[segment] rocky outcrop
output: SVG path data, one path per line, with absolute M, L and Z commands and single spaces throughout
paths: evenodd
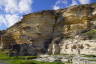
M 3 47 L 3 37 L 2 37 L 6 31 L 2 30 L 4 31 L 0 31 L 0 49 L 4 48 Z
M 32 48 L 33 47 L 35 48 L 33 49 L 40 50 L 36 52 L 39 53 L 39 51 L 42 55 L 42 53 L 57 54 L 63 54 L 68 53 L 69 55 L 70 51 L 73 55 L 75 52 L 75 51 L 79 52 L 83 54 L 94 54 L 96 52 L 96 51 L 91 49 L 95 48 L 94 49 L 96 48 L 94 45 L 96 43 L 95 39 L 96 39 L 96 8 L 96 4 L 89 4 L 91 5 L 85 4 L 87 5 L 83 5 L 73 6 L 68 8 L 56 10 L 52 10 L 44 11 L 36 13 L 29 14 L 24 16 L 22 20 L 16 24 L 6 30 L 6 33 L 4 33 L 2 41 L 4 41 L 1 43 L 5 44 L 2 46 L 5 48 L 9 48 L 11 46 L 18 44 L 24 44 L 24 43 L 28 44 L 32 44 Z M 88 51 L 92 51 L 92 52 L 88 52 Z M 90 44 L 93 43 L 94 43 L 94 44 Z M 85 47 L 87 46 L 88 48 Z M 92 53 L 93 51 L 94 53 Z
M 35 47 L 31 45 L 33 44 L 28 44 L 24 43 L 26 44 L 16 44 L 12 46 L 10 46 L 10 50 L 11 48 L 9 55 L 12 56 L 19 56 L 17 55 L 22 56 L 28 56 L 26 55 L 31 56 L 36 56 L 38 51 L 40 53 L 38 49 L 34 48 Z M 11 52 L 14 51 L 16 52 Z M 42 50 L 42 52 L 43 52 L 43 51 Z

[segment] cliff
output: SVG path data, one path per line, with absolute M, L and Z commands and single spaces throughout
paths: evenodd
M 5 33 L 3 34 L 2 39 L 2 43 L 3 43 L 2 47 L 5 48 L 9 48 L 14 45 L 17 44 L 24 45 L 22 44 L 28 45 L 26 44 L 31 44 L 31 48 L 30 46 L 25 47 L 28 51 L 33 52 L 33 51 L 40 54 L 44 53 L 55 54 L 69 54 L 71 51 L 71 54 L 75 54 L 78 49 L 80 54 L 95 54 L 96 52 L 96 19 L 96 4 L 87 4 L 85 5 L 78 5 L 63 9 L 53 10 L 44 11 L 35 13 L 32 13 L 24 16 L 22 20 L 17 23 L 13 26 L 7 29 Z M 29 50 L 32 49 L 31 51 Z

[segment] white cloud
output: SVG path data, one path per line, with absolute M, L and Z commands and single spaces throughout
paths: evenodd
M 0 0 L 0 6 L 4 5 L 5 4 L 5 0 Z
M 17 22 L 21 20 L 22 17 L 19 16 L 14 14 L 13 15 L 7 14 L 5 15 L 0 15 L 0 26 L 4 25 L 8 27 L 12 26 L 13 25 Z
M 79 0 L 81 4 L 89 4 L 90 2 L 90 0 Z
M 78 5 L 78 3 L 81 4 L 86 4 L 90 3 L 91 0 L 57 0 L 57 1 L 53 7 L 54 10 L 61 8 L 62 8 L 61 5 L 62 3 L 64 9 L 65 6 L 66 7 L 76 5 Z M 70 1 L 70 2 L 69 3 L 69 1 Z
M 9 27 L 13 25 L 17 22 L 21 20 L 19 19 L 23 18 L 17 15 L 13 15 L 15 14 L 11 15 L 9 14 L 5 16 L 5 18 L 7 22 L 7 26 Z
M 2 24 L 7 25 L 6 22 L 6 21 L 3 15 L 0 15 L 0 26 L 4 25 Z
M 33 2 L 33 0 L 2 0 L 4 1 L 0 0 L 0 6 L 6 7 L 5 8 L 5 12 L 14 13 L 18 12 L 19 13 L 25 13 L 30 11 L 31 10 L 31 6 Z
M 59 6 L 62 4 L 66 5 L 67 4 L 67 0 L 58 0 L 53 7 L 54 11 L 55 10 L 62 8 Z
M 53 8 L 55 10 L 60 9 L 60 7 L 55 5 Z
M 22 12 L 22 11 L 25 12 L 30 12 L 31 10 L 31 8 L 32 0 L 21 0 L 18 7 L 19 7 L 19 11 Z
M 18 9 L 17 0 L 5 0 L 4 7 L 5 7 L 5 11 L 8 12 L 12 13 L 17 12 L 18 12 Z
M 2 14 L 4 13 L 0 14 L 0 27 L 2 24 L 7 26 L 8 27 L 12 26 L 14 23 L 18 22 L 21 18 L 22 17 L 18 15 L 21 14 L 26 14 L 30 12 L 32 12 L 32 6 L 31 6 L 33 2 L 33 0 L 0 0 L 0 10 L 4 10 L 2 11 L 6 13 L 7 14 Z M 2 7 L 3 7 L 3 8 L 2 9 Z
M 70 6 L 77 5 L 79 4 L 75 1 L 77 0 L 72 0 L 72 2 Z

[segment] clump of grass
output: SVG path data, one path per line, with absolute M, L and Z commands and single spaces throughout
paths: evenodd
M 96 59 L 86 59 L 89 61 L 96 61 Z
M 59 62 L 45 62 L 32 60 L 12 60 L 14 61 L 9 61 L 6 63 L 17 64 L 63 64 L 65 63 Z
M 86 34 L 91 35 L 92 35 L 96 34 L 96 29 L 93 29 L 87 32 L 86 33 Z
M 96 55 L 83 55 L 83 57 L 96 57 Z
M 0 50 L 0 60 L 6 60 L 11 58 L 8 56 L 8 53 L 7 55 L 5 50 Z
M 85 35 L 92 39 L 96 39 L 96 29 L 93 29 L 89 31 L 83 34 Z
M 36 56 L 9 56 L 8 53 L 10 51 L 6 50 L 0 50 L 0 60 L 9 60 L 13 59 L 11 60 L 16 59 L 32 59 L 38 57 Z

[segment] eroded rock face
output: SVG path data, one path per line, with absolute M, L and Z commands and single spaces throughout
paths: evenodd
M 33 47 L 39 50 L 37 53 L 44 53 L 55 54 L 68 53 L 68 55 L 71 51 L 74 55 L 74 52 L 69 50 L 70 49 L 74 48 L 75 52 L 77 50 L 76 47 L 78 47 L 80 43 L 80 45 L 82 49 L 79 50 L 82 51 L 82 55 L 84 51 L 90 51 L 91 48 L 89 46 L 89 49 L 86 49 L 86 45 L 83 43 L 85 43 L 93 47 L 94 48 L 96 48 L 96 46 L 92 46 L 91 41 L 89 40 L 93 40 L 95 44 L 96 42 L 94 39 L 96 38 L 96 12 L 95 14 L 96 8 L 96 4 L 91 4 L 89 5 L 83 5 L 73 6 L 65 9 L 55 10 L 44 11 L 36 13 L 29 14 L 24 16 L 22 20 L 13 26 L 6 30 L 6 32 L 3 36 L 3 40 L 4 48 L 8 48 L 11 46 L 9 45 L 20 44 L 24 44 L 24 43 L 28 44 L 32 44 Z M 77 41 L 78 45 L 74 45 L 76 39 L 75 38 L 76 36 L 80 36 L 78 38 L 80 41 L 81 42 Z M 91 55 L 91 52 L 87 52 L 84 54 L 90 53 Z M 92 49 L 91 51 L 93 51 Z M 70 43 L 71 42 L 73 43 Z
M 28 44 L 24 43 L 26 44 L 16 44 L 12 46 L 10 46 L 10 49 L 14 50 L 16 52 L 10 52 L 10 56 L 19 56 L 17 55 L 22 56 L 28 56 L 26 55 L 30 56 L 34 56 L 37 55 L 37 51 L 38 51 L 40 50 L 35 48 L 34 47 L 32 44 Z M 40 53 L 41 52 L 39 52 L 39 53 Z
M 91 55 L 92 54 L 96 55 L 96 40 L 79 40 L 78 42 L 75 38 L 73 41 L 70 39 L 65 39 L 67 40 L 63 40 L 60 48 L 61 48 L 60 51 L 61 49 L 60 53 L 63 54 L 87 54 Z

